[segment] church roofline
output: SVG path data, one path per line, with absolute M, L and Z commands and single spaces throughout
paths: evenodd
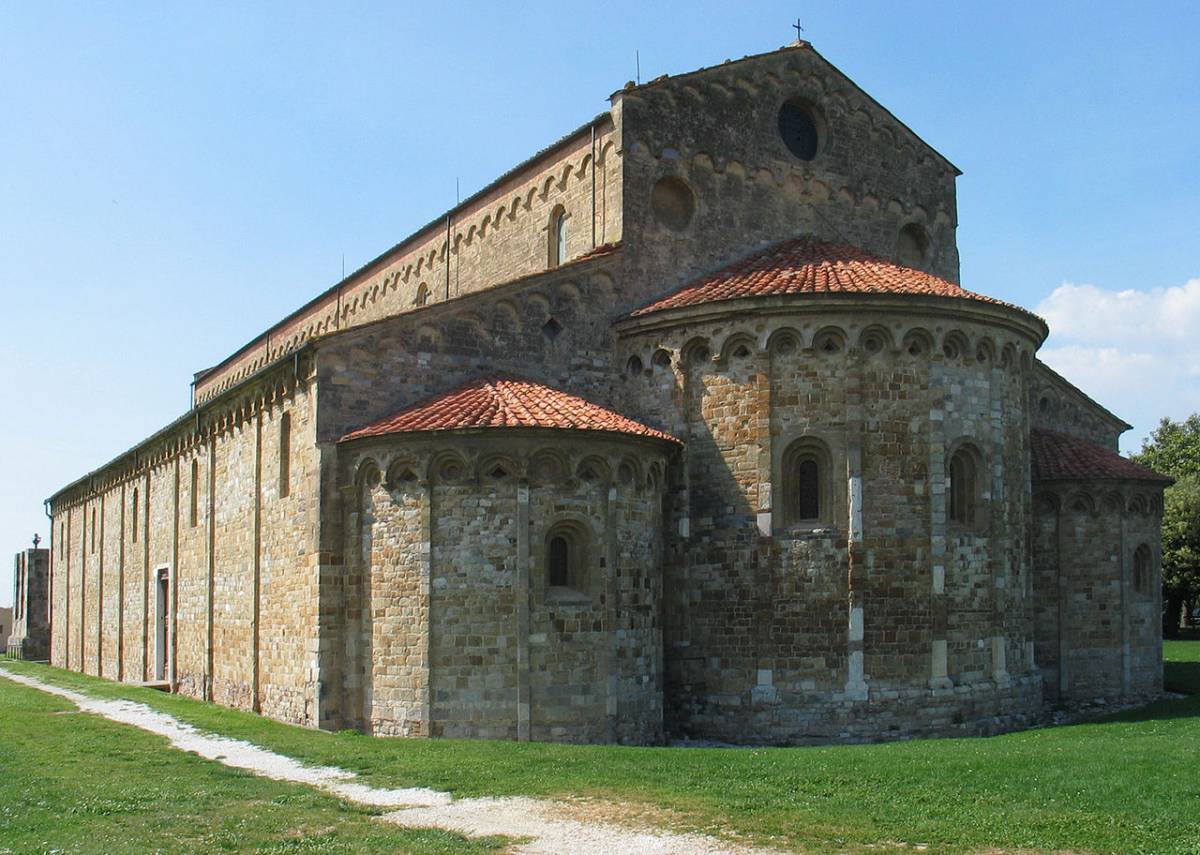
M 1049 375 L 1051 380 L 1064 386 L 1072 393 L 1077 395 L 1098 411 L 1100 415 L 1108 418 L 1114 426 L 1120 427 L 1122 432 L 1132 429 L 1133 426 L 1099 403 L 1066 378 L 1051 368 L 1044 361 L 1035 358 L 1035 365 L 1037 369 L 1042 371 Z
M 332 331 L 319 337 L 310 339 L 200 403 L 196 403 L 188 410 L 155 432 L 104 463 L 56 491 L 46 501 L 52 504 L 64 494 L 80 487 L 114 467 L 130 460 L 152 444 L 162 440 L 173 432 L 194 424 L 199 414 L 218 405 L 272 371 L 306 353 L 318 351 L 321 346 L 340 340 L 344 336 L 362 332 L 397 319 L 420 314 L 461 309 L 461 304 L 502 289 L 521 287 L 532 280 L 613 257 L 621 250 L 621 242 L 602 245 L 556 268 L 540 271 L 500 283 L 487 290 L 458 295 L 446 300 L 344 329 Z
M 485 297 L 497 297 L 506 290 L 520 288 L 537 279 L 570 271 L 613 257 L 622 250 L 622 241 L 615 241 L 597 247 L 554 268 L 536 271 L 489 286 L 485 289 L 456 295 L 440 301 L 382 317 L 342 329 L 336 329 L 309 340 L 308 344 L 318 348 L 352 334 L 364 332 L 385 324 L 418 316 L 433 317 L 443 312 L 461 311 L 463 305 Z
M 620 326 L 643 328 L 639 321 L 661 315 L 673 318 L 710 307 L 719 314 L 725 304 L 750 305 L 891 298 L 905 305 L 917 305 L 917 301 L 953 301 L 959 314 L 967 307 L 989 306 L 1020 315 L 1030 321 L 1039 344 L 1049 335 L 1047 323 L 1035 314 L 1019 306 L 970 291 L 937 276 L 884 259 L 851 245 L 802 236 L 762 246 L 635 310 L 617 321 Z
M 1067 481 L 1132 481 L 1154 483 L 1165 486 L 1175 483 L 1175 479 L 1157 472 L 1143 465 L 1131 460 L 1104 446 L 1083 438 L 1057 431 L 1035 428 L 1030 431 L 1031 465 L 1031 480 L 1036 483 Z
M 288 325 L 333 296 L 340 290 L 392 260 L 421 238 L 444 228 L 447 219 L 463 212 L 508 181 L 564 147 L 590 133 L 592 128 L 606 121 L 611 122 L 611 113 L 603 112 L 509 169 L 480 189 L 349 274 L 273 324 L 216 364 L 195 372 L 192 383 L 196 383 L 226 367 L 257 347 L 273 332 Z
M 607 433 L 683 444 L 679 439 L 577 395 L 522 377 L 505 373 L 494 373 L 482 376 L 447 391 L 427 397 L 342 436 L 338 443 L 388 436 L 504 429 L 561 430 L 591 434 Z
M 773 50 L 745 56 L 736 60 L 727 60 L 720 64 L 702 67 L 691 71 L 673 75 L 665 74 L 643 84 L 628 85 L 609 96 L 614 99 L 626 94 L 646 90 L 667 82 L 673 82 L 771 56 L 797 50 L 808 50 L 825 63 L 847 83 L 853 86 L 865 97 L 911 135 L 953 171 L 956 176 L 960 176 L 964 173 L 955 164 L 918 134 L 908 125 L 816 49 L 808 41 L 798 40 L 792 43 Z

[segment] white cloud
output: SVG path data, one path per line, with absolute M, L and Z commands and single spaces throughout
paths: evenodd
M 1052 334 L 1038 355 L 1041 359 L 1096 400 L 1135 426 L 1121 438 L 1123 451 L 1134 451 L 1163 415 L 1178 419 L 1200 410 L 1200 277 L 1173 288 L 1107 290 L 1094 285 L 1063 283 L 1035 308 L 1048 321 Z

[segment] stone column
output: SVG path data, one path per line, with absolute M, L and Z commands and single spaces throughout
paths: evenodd
M 517 624 L 516 630 L 517 652 L 517 738 L 521 741 L 528 741 L 530 737 L 531 709 L 530 662 L 529 636 L 530 632 L 530 602 L 531 594 L 529 486 L 527 480 L 520 480 L 517 490 L 517 565 L 516 600 Z
M 616 605 L 617 594 L 616 575 L 617 551 L 617 535 L 613 510 L 617 497 L 617 487 L 611 483 L 602 494 L 602 518 L 604 522 L 604 545 L 605 567 L 602 575 L 605 605 L 602 618 L 603 624 L 604 652 L 600 664 L 604 678 L 606 705 L 606 739 L 610 744 L 616 741 L 617 735 L 619 680 L 616 664 L 618 660 L 617 642 L 617 625 L 618 615 Z
M 260 681 L 261 677 L 260 654 L 260 607 L 262 548 L 262 496 L 263 412 L 260 405 L 255 414 L 254 478 L 253 521 L 253 548 L 251 590 L 252 603 L 250 632 L 252 665 L 251 682 L 251 711 L 260 712 Z
M 1057 604 L 1058 666 L 1058 695 L 1061 700 L 1066 696 L 1069 688 L 1068 657 L 1070 639 L 1064 625 L 1065 614 L 1069 590 L 1067 582 L 1065 565 L 1067 553 L 1064 548 L 1065 530 L 1065 523 L 1069 518 L 1069 510 L 1062 501 L 1065 496 L 1058 496 L 1056 522 L 1056 558 Z
M 202 700 L 209 701 L 213 700 L 214 678 L 214 610 L 215 540 L 216 435 L 214 431 L 209 439 L 208 446 L 207 510 L 206 542 L 207 546 L 206 619 L 205 671 L 202 692 Z
M 1130 645 L 1131 633 L 1129 608 L 1130 604 L 1130 589 L 1131 561 L 1126 549 L 1127 537 L 1127 518 L 1125 510 L 1126 502 L 1122 496 L 1122 506 L 1118 509 L 1119 523 L 1117 534 L 1117 550 L 1118 562 L 1117 569 L 1119 581 L 1119 602 L 1121 617 L 1121 680 L 1122 694 L 1128 696 L 1131 690 L 1132 672 L 1131 649 Z
M 125 544 L 128 537 L 130 528 L 126 520 L 126 515 L 129 499 L 126 482 L 122 482 L 120 493 L 121 508 L 120 513 L 120 532 L 118 548 L 117 585 L 117 627 L 116 650 L 117 661 L 116 666 L 117 680 L 122 681 L 124 676 L 123 657 L 124 644 L 123 640 L 124 628 L 124 583 L 126 556 Z M 135 519 L 132 525 L 137 525 Z
M 433 668 L 434 635 L 436 624 L 432 594 L 435 568 L 433 548 L 436 524 L 435 501 L 435 482 L 431 476 L 420 484 L 425 491 L 425 500 L 423 504 L 423 517 L 420 521 L 421 528 L 425 535 L 420 547 L 422 553 L 421 582 L 422 619 L 426 628 L 424 635 L 423 668 L 424 689 L 422 697 L 420 713 L 425 737 L 433 736 L 432 708 L 433 690 L 432 684 Z
M 1005 475 L 1009 463 L 1004 456 L 1004 414 L 1002 404 L 1002 392 L 998 392 L 998 385 L 1003 381 L 1000 371 L 993 360 L 989 376 L 989 415 L 991 431 L 990 486 L 988 502 L 989 565 L 992 577 L 991 617 L 992 635 L 990 639 L 991 677 L 998 687 L 1006 687 L 1010 682 L 1006 661 L 1006 639 L 1004 629 L 1004 617 L 1008 608 L 1009 548 L 1011 530 L 1005 486 Z
M 103 651 L 104 647 L 103 636 L 103 611 L 105 595 L 105 582 L 104 578 L 105 566 L 105 528 L 106 518 L 105 507 L 107 495 L 106 491 L 101 491 L 99 502 L 99 539 L 96 547 L 98 559 L 97 568 L 97 577 L 96 660 L 96 676 L 103 677 Z
M 774 616 L 775 584 L 778 558 L 773 535 L 773 438 L 771 432 L 772 410 L 773 405 L 771 352 L 768 344 L 756 356 L 756 371 L 754 375 L 754 433 L 758 446 L 757 547 L 756 596 L 756 677 L 751 696 L 754 703 L 772 703 L 778 700 L 778 691 L 774 684 L 774 672 L 776 665 L 771 637 L 771 630 Z
M 948 678 L 947 606 L 945 594 L 946 556 L 946 485 L 944 383 L 940 362 L 931 355 L 929 386 L 932 397 L 928 418 L 929 449 L 928 476 L 930 511 L 931 598 L 931 654 L 929 688 L 937 690 L 952 688 L 952 681 Z
M 864 663 L 864 612 L 867 578 L 863 541 L 862 488 L 863 411 L 861 365 L 856 359 L 851 365 L 847 377 L 846 400 L 846 449 L 848 516 L 848 673 L 844 693 L 848 700 L 868 700 L 869 693 Z

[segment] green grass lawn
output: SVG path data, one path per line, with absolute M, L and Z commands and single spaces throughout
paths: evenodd
M 664 809 L 670 825 L 808 852 L 912 852 L 914 844 L 927 844 L 931 852 L 976 852 L 991 849 L 1043 852 L 1200 853 L 1200 640 L 1166 643 L 1168 687 L 1197 694 L 1096 723 L 1030 731 L 984 739 L 927 740 L 874 745 L 771 749 L 688 749 L 575 746 L 478 741 L 374 739 L 352 734 L 330 734 L 278 724 L 249 714 L 25 663 L 5 663 L 28 674 L 98 696 L 134 698 L 207 730 L 245 739 L 313 764 L 336 765 L 359 772 L 366 782 L 381 786 L 427 786 L 461 795 L 589 796 Z M 163 740 L 76 714 L 52 720 L 45 711 L 66 706 L 0 679 L 1 722 L 12 708 L 37 727 L 37 739 L 6 723 L 0 725 L 0 775 L 35 794 L 0 809 L 0 842 L 20 827 L 50 828 L 23 815 L 101 798 L 92 780 L 110 780 L 108 769 L 77 782 L 66 770 L 88 768 L 128 749 L 155 755 L 156 797 L 132 802 L 112 814 L 144 830 L 156 811 L 168 813 L 179 834 L 195 833 L 189 840 L 233 842 L 252 801 L 255 813 L 276 805 L 275 796 L 255 796 L 259 791 L 290 794 L 266 832 L 264 851 L 279 851 L 288 828 L 327 829 L 335 838 L 353 825 L 370 840 L 364 813 L 290 786 L 266 783 L 160 748 Z M 61 756 L 60 776 L 44 786 L 21 770 L 23 751 L 44 763 Z M 405 841 L 399 851 L 460 851 L 442 838 Z M 65 733 L 66 745 L 45 746 L 55 727 Z M 122 787 L 104 787 L 118 806 L 125 805 Z M 121 761 L 141 786 L 154 786 L 137 774 L 134 761 Z M 81 834 L 94 817 L 77 823 Z M 109 748 L 93 749 L 93 738 Z
M 274 782 L 169 748 L 165 739 L 90 715 L 80 714 L 66 701 L 0 678 L 0 853 L 101 853 L 192 852 L 329 853 L 411 853 L 417 855 L 497 852 L 503 840 L 470 841 L 447 832 L 403 829 L 374 820 L 371 812 L 304 786 Z M 43 677 L 47 668 L 22 668 Z

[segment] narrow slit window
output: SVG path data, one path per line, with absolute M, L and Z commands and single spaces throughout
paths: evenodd
M 554 587 L 567 587 L 569 583 L 570 545 L 564 536 L 555 536 L 549 542 L 548 566 L 549 572 L 549 586 Z
M 820 473 L 817 461 L 810 458 L 800 462 L 797 473 L 798 483 L 798 519 L 803 521 L 820 519 Z
M 97 527 L 96 514 L 96 510 L 94 507 L 91 512 L 91 525 L 90 544 L 91 552 L 95 554 L 96 548 L 96 531 Z
M 138 491 L 136 488 L 132 491 L 131 512 L 131 539 L 135 544 L 138 540 L 139 499 Z
M 548 267 L 552 269 L 557 267 L 567 260 L 567 216 L 565 210 L 560 206 L 555 209 L 551 217 L 548 231 L 549 245 L 549 252 Z
M 1142 544 L 1136 550 L 1134 556 L 1133 586 L 1136 593 L 1145 594 L 1149 592 L 1151 571 L 1151 553 L 1148 545 Z
M 282 498 L 290 495 L 290 458 L 291 436 L 291 423 L 290 414 L 286 413 L 281 416 L 279 439 L 279 495 Z
M 199 468 L 197 460 L 193 460 L 191 466 L 190 507 L 190 516 L 189 523 L 191 527 L 197 526 L 199 514 Z
M 977 479 L 975 462 L 965 449 L 957 452 L 953 455 L 950 464 L 949 517 L 951 522 L 967 525 L 973 524 L 975 520 Z
M 812 436 L 801 438 L 790 444 L 784 452 L 780 477 L 782 483 L 781 496 L 781 520 L 788 526 L 799 525 L 808 529 L 832 524 L 833 496 L 829 479 L 833 470 L 829 448 L 820 440 Z

